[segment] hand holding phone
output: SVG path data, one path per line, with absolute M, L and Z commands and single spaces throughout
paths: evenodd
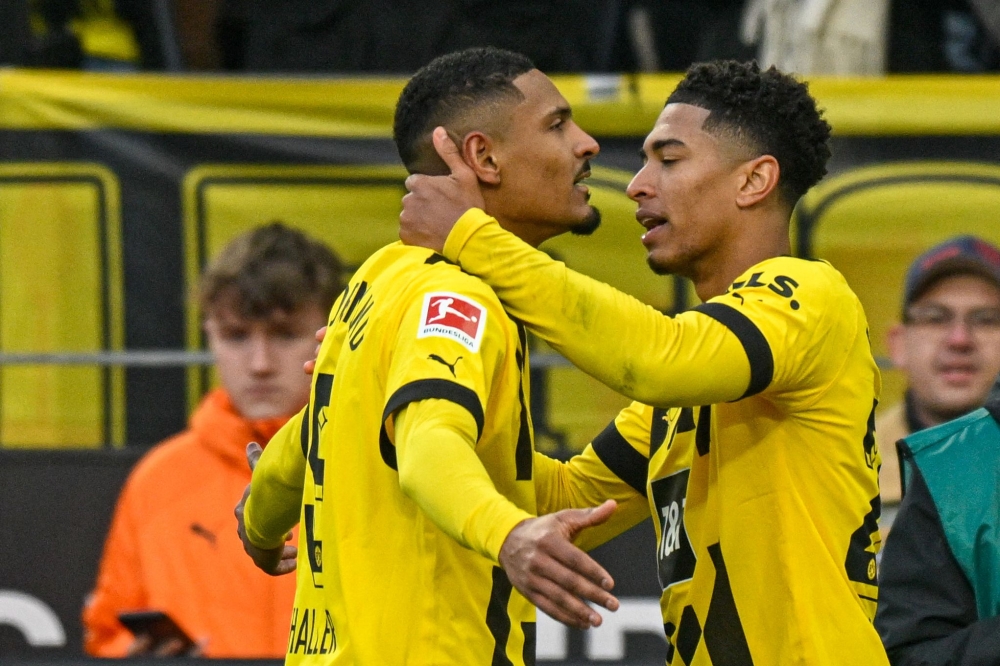
M 169 615 L 159 610 L 145 610 L 118 614 L 119 621 L 135 636 L 135 641 L 129 651 L 129 656 L 153 655 L 158 656 L 189 656 L 196 652 L 198 647 L 194 640 L 183 631 Z

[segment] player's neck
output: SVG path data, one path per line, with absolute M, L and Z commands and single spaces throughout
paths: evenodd
M 702 302 L 725 293 L 736 279 L 753 266 L 765 260 L 779 256 L 791 254 L 787 223 L 772 223 L 760 225 L 748 225 L 741 228 L 741 232 L 730 239 L 715 252 L 705 257 L 692 276 L 696 293 Z
M 495 216 L 500 226 L 536 249 L 543 242 L 558 235 L 568 230 L 552 225 L 542 225 L 537 223 L 516 221 L 500 216 Z

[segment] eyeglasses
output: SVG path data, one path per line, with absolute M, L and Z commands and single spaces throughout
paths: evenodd
M 904 318 L 904 325 L 938 331 L 952 330 L 957 321 L 961 321 L 965 328 L 974 333 L 989 334 L 1000 333 L 1000 308 L 979 308 L 960 314 L 948 308 L 937 306 L 917 306 L 906 311 Z

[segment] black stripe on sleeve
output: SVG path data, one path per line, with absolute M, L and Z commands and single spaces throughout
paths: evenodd
M 648 459 L 633 448 L 616 428 L 615 423 L 611 422 L 592 442 L 593 449 L 602 462 L 616 475 L 643 496 L 647 496 L 646 487 L 648 472 Z
M 302 449 L 303 457 L 308 459 L 309 437 L 308 427 L 310 422 L 310 405 L 307 405 L 303 412 L 300 427 L 300 444 Z
M 386 420 L 395 412 L 409 403 L 427 399 L 446 399 L 464 408 L 474 417 L 477 428 L 477 439 L 481 435 L 484 425 L 484 414 L 482 406 L 476 393 L 469 388 L 448 380 L 438 379 L 424 379 L 412 382 L 401 387 L 390 397 L 383 411 L 379 440 L 380 452 L 384 462 L 392 469 L 398 469 L 395 448 L 389 440 L 385 427 Z
M 735 334 L 743 346 L 750 364 L 751 376 L 749 386 L 740 399 L 755 395 L 768 387 L 773 379 L 774 369 L 774 360 L 771 348 L 765 337 L 753 322 L 743 314 L 730 306 L 720 303 L 705 303 L 694 308 L 694 310 L 706 315 L 722 324 Z
M 432 265 L 443 262 L 452 265 L 457 265 L 442 255 L 435 252 L 427 259 L 424 263 L 428 265 Z

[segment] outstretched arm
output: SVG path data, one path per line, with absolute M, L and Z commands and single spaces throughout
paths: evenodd
M 248 537 L 245 518 L 245 510 L 247 501 L 250 495 L 252 484 L 248 484 L 245 489 L 243 495 L 234 512 L 237 522 L 237 533 L 241 540 L 246 553 L 262 571 L 271 575 L 283 575 L 296 570 L 297 552 L 297 546 L 280 545 L 273 547 L 259 547 Z M 256 468 L 262 453 L 260 445 L 255 442 L 247 444 L 246 455 L 248 464 L 252 473 Z M 284 541 L 289 541 L 293 535 L 289 531 L 285 536 Z
M 567 510 L 538 519 L 518 508 L 498 492 L 474 450 L 477 428 L 471 414 L 448 400 L 428 399 L 406 405 L 395 417 L 396 450 L 400 484 L 403 493 L 412 499 L 440 529 L 457 541 L 501 565 L 516 588 L 542 610 L 562 622 L 581 628 L 600 625 L 601 617 L 583 602 L 590 601 L 612 610 L 618 609 L 618 601 L 608 592 L 613 584 L 610 575 L 572 542 L 579 532 L 608 518 L 614 510 L 613 501 L 596 509 Z
M 254 474 L 234 512 L 237 520 L 237 531 L 247 553 L 262 570 L 272 575 L 287 574 L 295 569 L 295 547 L 283 545 L 290 537 L 289 532 L 298 521 L 301 509 L 305 469 L 305 460 L 299 443 L 303 414 L 307 413 L 308 407 L 288 421 L 272 439 L 262 454 L 256 444 L 248 445 L 247 457 Z
M 564 509 L 596 506 L 609 499 L 615 500 L 618 507 L 611 519 L 600 526 L 586 531 L 574 542 L 583 549 L 589 550 L 622 533 L 650 516 L 650 506 L 646 496 L 649 459 L 652 408 L 638 403 L 633 403 L 619 414 L 582 452 L 566 462 L 554 460 L 535 452 L 534 477 L 539 515 Z

